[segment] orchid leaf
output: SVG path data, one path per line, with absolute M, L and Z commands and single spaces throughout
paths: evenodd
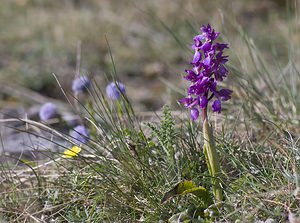
M 172 198 L 176 196 L 183 196 L 187 194 L 193 194 L 199 198 L 206 204 L 211 204 L 212 202 L 211 196 L 210 195 L 208 191 L 204 187 L 198 186 L 192 181 L 182 181 L 178 183 L 172 188 L 172 189 L 165 193 L 165 194 L 161 202 L 161 203 L 165 203 Z

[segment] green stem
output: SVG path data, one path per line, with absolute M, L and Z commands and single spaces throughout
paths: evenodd
M 211 175 L 212 179 L 213 190 L 216 201 L 217 203 L 222 202 L 223 198 L 223 194 L 221 184 L 221 182 L 219 178 L 221 171 L 218 155 L 216 148 L 213 134 L 213 130 L 209 123 L 208 122 L 207 113 L 207 109 L 204 109 L 202 114 L 203 116 L 203 125 L 204 145 L 204 152 L 206 159 L 206 160 L 210 175 Z
M 117 100 L 116 102 L 117 112 L 118 115 L 120 119 L 121 121 L 123 116 L 122 101 Z

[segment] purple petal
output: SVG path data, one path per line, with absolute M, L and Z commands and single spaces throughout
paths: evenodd
M 201 96 L 199 100 L 199 104 L 200 108 L 204 109 L 205 108 L 207 107 L 208 101 L 207 97 L 205 96 Z
M 193 64 L 194 64 L 198 63 L 201 59 L 201 54 L 197 49 L 194 55 L 194 57 L 192 63 Z
M 211 31 L 211 27 L 210 24 L 207 24 L 207 26 L 203 25 L 201 28 L 201 31 L 204 33 L 209 33 Z
M 185 70 L 185 72 L 189 75 L 187 75 L 184 77 L 186 80 L 194 82 L 197 81 L 198 77 L 198 75 L 192 70 Z
M 203 77 L 203 78 L 198 80 L 197 82 L 193 84 L 188 88 L 188 92 L 189 94 L 193 94 L 200 95 L 206 92 L 208 89 L 209 82 L 209 78 L 207 77 Z
M 209 40 L 210 38 L 212 42 L 213 41 L 218 38 L 218 35 L 219 37 L 220 33 L 216 32 L 213 30 L 209 35 Z
M 192 108 L 190 112 L 190 116 L 193 121 L 194 121 L 199 117 L 199 113 L 198 109 L 194 108 Z
M 203 25 L 201 29 L 201 30 L 206 36 L 208 40 L 209 38 L 209 40 L 213 41 L 218 37 L 220 33 L 213 31 L 215 30 L 211 28 L 210 24 L 207 24 L 207 26 Z
M 201 72 L 201 68 L 202 70 L 203 64 L 202 63 L 198 64 L 200 65 L 194 66 L 193 70 L 194 68 L 195 73 L 200 74 Z
M 214 93 L 215 93 L 216 89 L 217 83 L 212 77 L 210 80 L 209 87 L 210 91 Z
M 221 51 L 217 53 L 216 58 L 216 63 L 219 64 L 223 64 L 227 62 L 228 61 L 227 57 L 228 59 L 228 56 L 224 56 L 223 53 L 223 51 Z
M 209 51 L 211 48 L 211 43 L 210 42 L 206 42 L 199 48 L 205 52 Z
M 194 99 L 191 97 L 185 97 L 187 98 L 183 98 L 179 100 L 178 101 L 186 107 L 187 107 L 191 106 L 189 105 L 192 104 Z
M 221 89 L 218 93 L 219 96 L 222 101 L 226 101 L 230 99 L 233 92 L 232 90 L 226 89 Z
M 211 47 L 214 49 L 219 50 L 217 51 L 222 51 L 226 48 L 229 48 L 229 45 L 228 44 L 216 43 Z
M 199 47 L 202 45 L 202 40 L 205 39 L 204 35 L 200 34 L 200 35 L 195 36 L 193 39 L 195 43 L 194 45 L 196 47 L 194 48 Z
M 215 73 L 215 76 L 216 80 L 221 81 L 223 81 L 223 77 L 224 78 L 227 76 L 228 72 L 228 71 L 225 67 L 224 65 L 220 65 L 218 69 Z
M 212 104 L 212 108 L 213 112 L 215 112 L 220 113 L 221 111 L 221 104 L 220 100 L 215 100 Z
M 211 58 L 209 56 L 207 57 L 203 60 L 203 64 L 208 67 L 209 65 L 210 67 L 211 62 Z

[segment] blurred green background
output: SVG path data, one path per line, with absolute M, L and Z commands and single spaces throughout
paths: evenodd
M 241 33 L 246 33 L 254 39 L 256 45 L 266 59 L 272 61 L 275 57 L 278 63 L 285 63 L 288 59 L 288 47 L 287 41 L 298 41 L 289 37 L 290 26 L 298 21 L 289 21 L 289 13 L 287 13 L 285 1 L 265 0 L 234 0 L 230 1 L 182 0 L 151 0 L 145 1 L 123 0 L 63 0 L 59 1 L 47 0 L 0 0 L 0 109 L 9 106 L 29 106 L 42 101 L 43 97 L 37 99 L 37 94 L 30 94 L 35 92 L 42 96 L 65 100 L 52 74 L 57 75 L 64 89 L 69 90 L 76 68 L 76 50 L 78 42 L 81 41 L 81 74 L 87 74 L 96 80 L 102 88 L 109 82 L 105 77 L 113 72 L 106 37 L 111 47 L 119 78 L 127 85 L 128 96 L 138 111 L 155 110 L 167 103 L 176 104 L 176 100 L 181 97 L 175 90 L 184 86 L 181 76 L 184 71 L 189 65 L 192 54 L 189 48 L 193 37 L 202 24 L 211 23 L 216 30 L 222 32 L 225 41 L 229 42 L 231 46 L 230 55 L 231 63 L 240 63 L 239 66 L 248 67 L 249 51 L 243 41 Z M 33 92 L 24 92 L 28 88 Z M 244 60 L 234 60 L 238 57 Z M 8 92 L 7 86 L 12 86 Z

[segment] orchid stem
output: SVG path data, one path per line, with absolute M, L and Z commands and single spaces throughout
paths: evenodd
M 204 152 L 206 159 L 206 161 L 210 175 L 211 175 L 212 179 L 213 192 L 215 197 L 216 202 L 218 203 L 222 202 L 223 198 L 223 193 L 220 179 L 219 178 L 221 171 L 218 155 L 216 148 L 213 134 L 213 130 L 211 126 L 208 122 L 207 113 L 207 108 L 205 108 L 202 113 L 203 123 L 204 148 Z

